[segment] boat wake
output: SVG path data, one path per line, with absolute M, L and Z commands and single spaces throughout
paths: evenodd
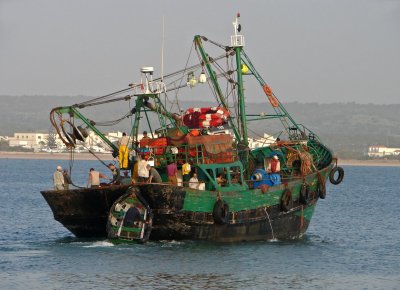
M 97 241 L 93 243 L 92 244 L 83 246 L 85 248 L 90 248 L 107 247 L 113 247 L 114 245 L 114 244 L 108 241 Z
M 161 247 L 163 248 L 167 248 L 179 245 L 181 245 L 186 244 L 182 241 L 178 241 L 174 240 L 168 241 L 170 240 L 161 240 L 160 243 L 161 243 Z

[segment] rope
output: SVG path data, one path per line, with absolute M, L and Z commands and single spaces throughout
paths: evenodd
M 87 188 L 85 187 L 79 186 L 75 184 L 72 180 L 72 171 L 75 159 L 74 161 L 74 151 L 72 146 L 71 148 L 69 148 L 70 159 L 69 164 L 69 175 L 71 183 L 74 187 L 82 189 L 83 188 Z
M 311 154 L 307 152 L 303 151 L 305 152 L 299 152 L 299 156 L 301 161 L 301 167 L 300 169 L 301 175 L 305 176 L 309 174 L 312 170 L 313 162 L 313 158 Z
M 131 109 L 129 112 L 122 117 L 118 119 L 109 121 L 97 122 L 96 120 L 95 122 L 97 126 L 113 126 L 119 123 L 125 119 L 131 117 L 133 115 L 131 111 Z
M 264 210 L 268 219 L 270 226 L 272 234 L 272 238 L 275 240 L 275 238 L 273 229 L 271 221 L 268 213 L 266 207 L 264 207 Z
M 88 100 L 89 101 L 82 102 L 74 105 L 74 107 L 83 107 L 93 103 L 96 101 L 99 101 L 107 98 L 112 97 L 119 94 L 127 92 L 133 89 L 134 88 L 130 87 L 113 93 L 108 94 L 103 96 Z M 135 86 L 136 87 L 140 85 Z

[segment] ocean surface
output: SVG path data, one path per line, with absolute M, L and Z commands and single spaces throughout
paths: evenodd
M 229 244 L 216 244 L 188 241 L 172 241 L 150 242 L 144 245 L 113 245 L 105 239 L 77 239 L 53 219 L 52 212 L 40 194 L 40 190 L 52 187 L 51 178 L 56 166 L 69 167 L 69 161 L 0 159 L 0 289 L 400 289 L 400 167 L 367 167 L 345 166 L 345 178 L 343 183 L 337 186 L 329 184 L 326 199 L 319 201 L 307 234 L 301 240 L 260 242 Z M 95 167 L 104 173 L 108 173 L 98 161 L 75 161 L 72 176 L 75 183 L 85 185 L 89 167 Z

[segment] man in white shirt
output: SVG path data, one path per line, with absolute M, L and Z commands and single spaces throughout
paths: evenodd
M 61 166 L 57 166 L 57 168 L 53 175 L 53 179 L 54 189 L 57 190 L 64 190 L 64 177 L 62 172 L 62 168 Z
M 193 176 L 190 178 L 189 183 L 189 187 L 193 189 L 199 189 L 199 182 L 197 177 L 197 173 L 193 173 Z

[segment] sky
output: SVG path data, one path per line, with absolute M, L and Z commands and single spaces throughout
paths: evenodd
M 160 72 L 161 54 L 162 24 L 164 18 L 164 57 L 165 71 L 170 72 L 183 67 L 191 47 L 194 35 L 200 34 L 220 43 L 229 44 L 233 30 L 232 23 L 237 12 L 241 13 L 242 32 L 246 41 L 245 50 L 260 73 L 281 100 L 285 102 L 315 102 L 324 103 L 347 102 L 385 104 L 400 103 L 400 1 L 391 0 L 303 0 L 268 0 L 224 1 L 158 0 L 146 1 L 124 0 L 0 0 L 0 95 L 98 96 L 126 88 L 128 84 L 139 80 L 141 66 L 155 66 L 156 73 Z M 246 100 L 258 102 L 257 97 L 249 95 Z

